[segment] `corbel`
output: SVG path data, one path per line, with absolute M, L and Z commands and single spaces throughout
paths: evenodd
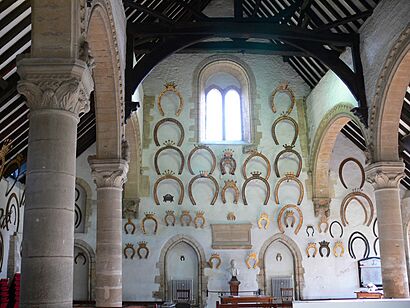
M 168 141 L 165 141 L 164 146 L 157 150 L 157 151 L 154 156 L 154 166 L 157 174 L 160 175 L 161 173 L 158 164 L 158 160 L 159 156 L 163 151 L 170 150 L 177 152 L 177 153 L 180 157 L 180 165 L 178 173 L 180 175 L 182 174 L 185 163 L 185 159 L 183 154 L 181 150 L 177 147 L 174 146 L 174 142 L 170 140 L 166 140 Z
M 319 233 L 325 233 L 327 232 L 329 228 L 328 217 L 325 217 L 327 216 L 323 214 L 320 219 L 319 224 L 318 222 L 318 227 Z M 322 225 L 324 224 L 325 226 L 324 230 L 322 230 Z
M 125 234 L 134 234 L 135 230 L 136 230 L 136 226 L 135 225 L 132 221 L 129 217 L 127 223 L 125 223 L 124 228 Z M 128 229 L 128 226 L 131 226 L 131 230 L 129 233 Z
M 158 225 L 158 221 L 155 216 L 155 213 L 149 212 L 143 214 L 145 214 L 145 216 L 142 220 L 141 224 L 141 228 L 143 232 L 143 234 L 147 234 L 145 227 L 145 223 L 147 220 L 151 220 L 154 221 L 155 225 L 154 229 L 153 234 L 156 234 L 157 233 Z
M 195 181 L 201 178 L 209 179 L 214 185 L 215 188 L 213 197 L 210 204 L 214 205 L 216 201 L 219 194 L 219 185 L 215 178 L 212 175 L 205 171 L 201 171 L 199 175 L 194 176 L 190 181 L 188 185 L 188 194 L 192 204 L 196 206 L 196 202 L 193 195 L 192 191 L 192 187 Z
M 285 114 L 279 117 L 273 122 L 271 130 L 272 136 L 273 139 L 276 145 L 279 145 L 279 142 L 276 135 L 276 127 L 280 121 L 288 121 L 293 124 L 294 130 L 294 136 L 292 141 L 289 145 L 294 146 L 296 142 L 299 132 L 299 130 L 297 122 L 291 117 Z
M 339 241 L 335 242 L 335 243 L 333 247 L 333 253 L 335 257 L 342 257 L 344 253 L 344 248 L 343 243 L 342 241 Z M 338 255 L 337 251 L 338 247 L 340 249 L 340 253 Z
M 276 113 L 277 112 L 275 104 L 275 97 L 277 93 L 283 93 L 288 95 L 291 101 L 290 105 L 285 113 L 287 115 L 289 115 L 292 111 L 294 107 L 295 103 L 295 96 L 292 90 L 288 87 L 288 83 L 286 82 L 278 85 L 272 93 L 271 98 L 271 106 L 273 113 Z
M 181 226 L 190 226 L 190 225 L 192 221 L 192 216 L 190 215 L 190 211 L 186 210 L 183 210 L 181 214 L 180 219 Z
M 365 181 L 365 172 L 363 167 L 361 163 L 357 159 L 352 157 L 348 157 L 341 162 L 339 168 L 339 178 L 343 186 L 347 189 L 348 189 L 343 177 L 343 169 L 346 163 L 352 161 L 350 162 L 354 162 L 359 168 L 361 173 L 361 183 L 359 188 L 363 188 Z
M 364 225 L 370 226 L 371 222 L 373 221 L 374 211 L 374 207 L 372 202 L 368 195 L 360 191 L 354 191 L 345 196 L 345 197 L 342 201 L 340 208 L 340 215 L 343 226 L 346 227 L 348 223 L 346 217 L 346 211 L 348 206 L 352 200 L 355 200 L 359 202 L 365 212 L 365 216 Z M 370 215 L 367 215 L 367 211 L 365 206 L 358 198 L 358 197 L 362 197 L 366 200 L 369 207 Z
M 297 235 L 303 223 L 303 216 L 302 212 L 299 208 L 298 206 L 292 204 L 288 204 L 281 209 L 278 215 L 278 226 L 279 230 L 283 233 L 285 232 L 283 226 L 282 221 L 282 217 L 285 211 L 290 209 L 294 209 L 298 212 L 299 218 L 299 222 L 294 232 L 295 235 Z
M 246 259 L 245 262 L 249 270 L 250 269 L 252 268 L 255 269 L 258 267 L 258 263 L 257 254 L 254 252 L 253 252 L 249 254 Z M 254 262 L 253 267 L 250 263 L 251 260 L 255 261 Z
M 125 258 L 128 259 L 130 257 L 130 259 L 133 259 L 135 255 L 136 252 L 134 248 L 134 245 L 130 243 L 127 243 L 125 246 L 125 247 L 123 251 Z M 129 253 L 128 251 L 132 252 L 131 253 L 131 254 L 129 257 Z
M 80 256 L 83 260 L 82 265 L 85 265 L 87 260 L 87 259 L 83 252 L 78 252 L 78 253 L 74 259 L 74 263 L 77 264 L 78 264 L 78 259 Z
M 258 225 L 259 229 L 265 228 L 263 229 L 267 230 L 270 224 L 269 218 L 267 213 L 263 213 L 260 216 L 259 220 L 258 218 Z M 265 225 L 263 226 L 262 222 L 265 221 Z
M 189 154 L 188 159 L 187 165 L 189 170 L 192 175 L 196 175 L 195 174 L 192 168 L 191 163 L 193 155 L 198 151 L 201 150 L 207 151 L 210 154 L 212 162 L 211 169 L 208 173 L 208 174 L 212 174 L 214 171 L 216 167 L 216 157 L 214 153 L 209 146 L 205 145 L 195 145 L 194 147 Z
M 173 118 L 164 118 L 159 121 L 156 124 L 153 131 L 154 138 L 154 142 L 156 146 L 160 146 L 160 144 L 158 138 L 158 133 L 159 127 L 163 124 L 168 122 L 170 123 L 174 123 L 178 127 L 180 131 L 180 135 L 179 139 L 177 143 L 177 146 L 181 146 L 184 140 L 185 135 L 183 126 L 182 125 L 179 121 Z
M 280 204 L 279 195 L 279 189 L 282 183 L 286 181 L 286 182 L 293 181 L 298 185 L 299 189 L 299 195 L 297 203 L 297 205 L 300 205 L 303 199 L 304 195 L 304 190 L 302 182 L 292 173 L 290 172 L 291 173 L 286 173 L 285 176 L 278 180 L 275 186 L 274 192 L 275 200 L 276 204 Z
M 330 250 L 329 245 L 331 243 L 324 240 L 320 242 L 319 243 L 320 247 L 319 248 L 319 253 L 321 257 L 324 257 L 322 250 L 325 249 L 326 249 L 326 257 L 329 257 L 330 253 Z
M 339 238 L 342 238 L 344 230 L 343 232 L 343 227 L 338 221 L 334 221 L 330 224 L 329 231 L 330 235 L 333 239 L 334 237 L 334 236 L 332 232 L 332 228 L 335 224 L 339 225 L 341 232 L 340 230 L 340 234 Z
M 237 165 L 236 161 L 233 157 L 233 152 L 235 152 L 231 149 L 225 149 L 223 153 L 223 156 L 220 161 L 220 168 L 222 175 L 225 175 L 226 173 L 226 166 L 228 166 L 230 167 L 229 174 L 234 175 L 236 170 Z
M 330 216 L 330 205 L 331 199 L 329 198 L 315 197 L 311 199 L 313 200 L 314 210 L 315 217 L 318 217 L 321 213 L 323 216 L 323 214 L 328 217 Z
M 294 145 L 288 145 L 286 144 L 282 147 L 284 147 L 284 149 L 278 153 L 275 159 L 274 163 L 274 167 L 275 173 L 277 177 L 280 177 L 280 171 L 279 173 L 278 163 L 281 156 L 286 153 L 293 153 L 298 159 L 298 168 L 296 173 L 296 177 L 299 177 L 300 173 L 302 169 L 302 158 L 299 153 L 295 150 L 293 149 L 294 147 Z
M 141 241 L 137 243 L 139 246 L 137 250 L 137 254 L 139 258 L 140 259 L 144 258 L 147 259 L 149 255 L 149 250 L 147 246 L 147 242 L 143 241 Z M 141 251 L 145 251 L 145 255 L 143 256 L 141 253 Z
M 180 193 L 178 203 L 178 205 L 181 205 L 183 201 L 184 195 L 184 186 L 182 182 L 179 178 L 174 175 L 173 171 L 167 170 L 166 170 L 160 178 L 158 178 L 154 184 L 153 192 L 155 204 L 160 205 L 157 192 L 158 188 L 158 186 L 162 181 L 167 180 L 171 180 L 176 181 L 180 188 Z
M 176 88 L 177 87 L 175 83 L 173 82 L 169 82 L 164 85 L 165 89 L 159 94 L 157 102 L 159 112 L 161 116 L 164 116 L 164 113 L 161 102 L 163 96 L 167 93 L 171 92 L 177 95 L 179 99 L 179 104 L 177 109 L 175 113 L 175 116 L 179 116 L 184 106 L 184 102 L 183 98 L 181 94 Z
M 311 249 L 315 250 L 314 251 L 312 256 L 313 258 L 317 255 L 318 251 L 317 246 L 315 242 L 312 242 L 308 243 L 308 245 L 306 249 L 306 253 L 309 259 L 311 257 L 310 252 Z
M 306 228 L 306 232 L 308 237 L 312 236 L 313 237 L 315 231 L 313 225 L 307 225 Z M 311 234 L 309 234 L 309 230 L 311 230 Z
M 167 210 L 166 213 L 166 217 L 165 215 L 164 219 L 166 226 L 175 226 L 176 220 L 176 218 L 173 210 Z M 171 220 L 170 222 L 168 221 Z
M 226 204 L 226 191 L 229 189 L 233 189 L 234 191 L 234 199 L 233 203 L 236 204 L 237 204 L 239 200 L 240 192 L 236 184 L 237 184 L 237 181 L 231 180 L 226 180 L 224 186 L 221 191 L 221 197 L 223 204 Z
M 196 212 L 196 215 L 194 219 L 194 224 L 195 228 L 201 227 L 199 228 L 203 229 L 205 224 L 206 224 L 206 220 L 204 216 L 204 212 L 203 211 L 200 211 Z M 199 221 L 201 221 L 200 225 L 199 222 Z
M 256 158 L 254 157 L 259 157 L 265 161 L 266 165 L 266 175 L 263 179 L 268 180 L 270 176 L 271 168 L 270 162 L 266 156 L 260 152 L 255 151 L 251 151 L 249 156 L 246 159 L 243 164 L 242 169 L 242 173 L 245 180 L 249 179 L 249 177 L 247 175 L 246 169 L 247 165 L 251 159 Z
M 352 258 L 356 259 L 356 257 L 354 253 L 353 246 L 355 240 L 360 239 L 365 245 L 365 251 L 363 257 L 364 258 L 368 258 L 370 253 L 370 248 L 369 243 L 367 239 L 364 234 L 358 231 L 354 231 L 350 236 L 348 242 L 348 248 L 349 254 Z
M 253 171 L 255 172 L 251 172 L 251 174 L 252 176 L 246 179 L 242 187 L 242 197 L 244 205 L 248 205 L 246 197 L 246 187 L 248 184 L 250 182 L 254 180 L 258 180 L 262 181 L 265 185 L 267 190 L 266 189 L 266 194 L 265 198 L 264 205 L 267 205 L 268 202 L 270 197 L 270 186 L 267 180 L 259 175 L 261 175 L 262 174 L 258 171 Z
M 220 268 L 222 262 L 221 259 L 220 255 L 216 253 L 213 253 L 210 258 L 208 262 L 208 264 L 213 270 L 214 266 L 214 261 L 215 259 L 217 263 L 216 264 L 215 268 L 218 269 Z

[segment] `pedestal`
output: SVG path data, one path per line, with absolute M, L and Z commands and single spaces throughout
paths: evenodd
M 233 296 L 238 296 L 239 286 L 241 282 L 237 280 L 237 279 L 234 275 L 229 282 L 230 288 L 230 295 Z

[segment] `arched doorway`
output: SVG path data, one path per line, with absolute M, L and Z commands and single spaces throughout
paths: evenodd
M 95 256 L 94 251 L 91 246 L 87 243 L 81 240 L 76 239 L 74 245 L 74 254 L 73 287 L 73 301 L 90 301 L 95 299 Z

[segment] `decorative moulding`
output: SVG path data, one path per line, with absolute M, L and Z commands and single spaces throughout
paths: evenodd
M 216 167 L 216 157 L 214 153 L 210 147 L 206 145 L 195 145 L 194 147 L 189 154 L 187 163 L 188 167 L 189 170 L 192 175 L 196 175 L 195 174 L 192 168 L 192 158 L 195 153 L 200 150 L 202 150 L 206 151 L 210 154 L 212 162 L 211 168 L 208 174 L 212 174 L 214 171 Z
M 264 202 L 264 205 L 267 205 L 270 197 L 270 186 L 268 181 L 264 178 L 260 176 L 262 174 L 258 171 L 256 171 L 251 173 L 252 175 L 252 177 L 247 178 L 244 183 L 242 187 L 242 197 L 244 205 L 248 205 L 248 203 L 246 197 L 246 187 L 250 181 L 256 180 L 260 180 L 261 181 L 265 184 L 266 188 L 266 194 Z
M 160 204 L 158 196 L 158 186 L 162 181 L 167 180 L 171 180 L 176 181 L 180 188 L 180 193 L 178 203 L 178 205 L 181 205 L 183 201 L 184 195 L 184 186 L 182 182 L 179 178 L 174 175 L 173 171 L 167 170 L 166 170 L 162 176 L 155 181 L 153 190 L 154 200 L 157 205 L 161 205 Z
M 293 146 L 295 145 L 299 132 L 299 128 L 297 123 L 294 119 L 287 115 L 282 115 L 279 117 L 273 122 L 271 130 L 272 136 L 273 139 L 276 145 L 279 145 L 279 142 L 277 138 L 276 131 L 276 127 L 280 121 L 288 121 L 293 124 L 294 130 L 294 136 L 290 145 Z
M 284 150 L 280 151 L 277 155 L 274 162 L 274 167 L 275 173 L 277 177 L 280 177 L 280 174 L 278 164 L 280 158 L 283 154 L 287 153 L 291 153 L 295 154 L 298 159 L 298 168 L 296 173 L 296 177 L 299 177 L 300 173 L 302 169 L 302 158 L 298 152 L 293 149 L 295 147 L 292 145 L 288 145 L 286 144 L 282 147 L 284 147 Z
M 252 249 L 251 236 L 250 230 L 253 224 L 247 223 L 245 224 L 211 224 L 212 238 L 212 249 Z
M 291 102 L 290 105 L 285 113 L 287 115 L 289 115 L 292 111 L 294 107 L 295 103 L 295 96 L 293 92 L 288 86 L 288 82 L 284 82 L 284 83 L 279 84 L 272 93 L 271 98 L 271 107 L 273 112 L 275 113 L 277 112 L 275 102 L 275 97 L 277 93 L 284 93 L 288 95 L 290 99 Z
M 209 174 L 205 171 L 201 171 L 199 175 L 194 176 L 190 181 L 188 187 L 188 194 L 192 204 L 196 206 L 196 202 L 193 195 L 192 188 L 194 182 L 201 178 L 205 178 L 210 180 L 214 185 L 215 191 L 214 189 L 214 194 L 210 204 L 214 205 L 216 201 L 219 194 L 219 185 L 215 178 L 211 175 Z
M 286 173 L 285 176 L 278 180 L 275 186 L 274 192 L 275 200 L 276 204 L 280 204 L 279 197 L 279 189 L 282 183 L 286 181 L 286 182 L 293 181 L 298 185 L 299 189 L 299 195 L 297 203 L 297 205 L 300 205 L 303 199 L 304 195 L 304 190 L 302 182 L 292 173 Z
M 170 92 L 174 93 L 178 96 L 179 100 L 179 104 L 177 109 L 175 113 L 175 116 L 179 116 L 181 113 L 184 106 L 184 102 L 183 98 L 181 94 L 176 88 L 177 87 L 175 83 L 173 82 L 169 82 L 164 85 L 165 89 L 159 94 L 157 102 L 159 113 L 163 116 L 164 116 L 164 112 L 162 106 L 162 98 L 165 94 Z
M 167 122 L 176 124 L 180 131 L 180 135 L 179 139 L 177 143 L 177 146 L 181 146 L 184 140 L 185 135 L 183 126 L 182 125 L 179 121 L 173 118 L 164 118 L 157 122 L 155 126 L 153 131 L 154 137 L 154 141 L 156 146 L 160 146 L 160 144 L 158 138 L 158 132 L 159 128 L 162 124 L 167 123 Z
M 262 178 L 265 178 L 263 179 L 268 180 L 270 176 L 271 168 L 270 162 L 269 161 L 267 157 L 260 152 L 259 152 L 252 150 L 249 155 L 244 162 L 242 168 L 242 173 L 245 180 L 249 179 L 249 177 L 247 175 L 246 169 L 247 165 L 252 158 L 259 157 L 261 158 L 265 161 L 266 165 L 266 176 Z M 261 174 L 260 172 L 259 175 Z

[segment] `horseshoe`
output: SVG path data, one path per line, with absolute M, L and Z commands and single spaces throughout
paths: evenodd
M 308 237 L 311 236 L 313 237 L 315 230 L 314 232 L 314 228 L 313 225 L 307 225 L 306 228 L 306 232 Z M 310 235 L 308 230 L 310 229 L 312 230 L 312 234 Z
M 296 173 L 296 177 L 299 177 L 302 167 L 302 158 L 298 152 L 293 149 L 294 146 L 290 145 L 284 145 L 284 150 L 280 151 L 276 157 L 274 163 L 274 167 L 276 176 L 280 178 L 280 174 L 278 166 L 278 162 L 280 157 L 285 153 L 291 153 L 295 154 L 298 159 L 298 168 Z
M 297 122 L 291 117 L 285 114 L 279 117 L 273 122 L 271 130 L 272 136 L 273 139 L 276 145 L 279 145 L 279 142 L 276 135 L 276 127 L 279 122 L 284 121 L 288 121 L 293 124 L 294 130 L 294 136 L 292 141 L 290 145 L 295 145 L 298 135 L 299 130 Z
M 229 189 L 233 189 L 234 191 L 234 199 L 233 203 L 236 204 L 238 203 L 239 199 L 240 192 L 236 184 L 236 181 L 232 180 L 226 180 L 224 186 L 221 191 L 221 197 L 223 204 L 226 204 L 226 191 Z
M 135 225 L 131 220 L 131 218 L 128 218 L 127 224 L 126 222 L 124 226 L 125 234 L 129 234 L 128 230 L 128 226 L 131 226 L 132 227 L 130 233 L 130 234 L 134 234 L 135 230 L 136 230 L 136 226 Z
M 292 112 L 295 102 L 295 97 L 293 91 L 289 88 L 287 83 L 283 83 L 285 84 L 280 84 L 273 92 L 271 96 L 272 98 L 271 107 L 273 112 L 276 113 L 275 100 L 275 95 L 278 93 L 284 93 L 288 95 L 291 101 L 291 103 L 288 109 L 285 113 L 287 115 L 288 115 Z
M 83 258 L 83 262 L 82 265 L 85 265 L 86 264 L 86 260 L 87 260 L 85 255 L 83 254 L 85 253 L 80 252 L 79 251 L 77 255 L 74 259 L 75 264 L 79 264 L 77 263 L 77 259 L 81 256 Z
M 266 176 L 264 177 L 267 181 L 269 179 L 271 170 L 271 166 L 269 161 L 267 157 L 261 153 L 260 152 L 252 151 L 251 153 L 246 159 L 243 164 L 242 171 L 243 177 L 244 177 L 246 181 L 248 178 L 246 171 L 246 167 L 248 163 L 251 159 L 255 157 L 259 157 L 263 159 L 264 160 L 266 164 L 267 172 Z
M 376 247 L 376 243 L 379 241 L 379 237 L 377 237 L 374 241 L 373 246 L 374 252 L 377 257 L 378 255 Z
M 299 222 L 294 232 L 295 235 L 297 235 L 303 223 L 303 216 L 302 212 L 298 206 L 290 204 L 288 204 L 281 209 L 278 215 L 278 227 L 281 232 L 284 233 L 285 231 L 283 227 L 282 220 L 282 216 L 285 211 L 286 210 L 291 208 L 295 209 L 298 213 L 299 217 Z
M 131 250 L 131 254 L 130 259 L 133 259 L 134 258 L 136 251 L 135 253 L 134 245 L 130 243 L 127 243 L 125 247 L 123 252 L 126 259 L 128 259 L 128 255 L 127 251 L 130 250 Z
M 157 122 L 154 128 L 153 135 L 154 133 L 154 141 L 156 146 L 160 146 L 160 144 L 158 140 L 158 130 L 161 125 L 167 122 L 173 123 L 177 125 L 180 131 L 180 137 L 177 143 L 177 146 L 181 146 L 184 140 L 185 133 L 182 125 L 179 121 L 173 118 L 164 118 Z
M 211 174 L 213 173 L 216 167 L 216 157 L 214 153 L 208 146 L 204 145 L 195 145 L 194 147 L 189 154 L 188 159 L 188 164 L 187 162 L 188 168 L 189 170 L 192 175 L 195 175 L 194 171 L 192 170 L 191 163 L 192 158 L 196 151 L 197 152 L 199 150 L 203 150 L 208 151 L 211 156 L 212 162 L 211 170 L 207 173 Z
M 184 105 L 184 101 L 182 96 L 180 92 L 176 89 L 176 87 L 175 83 L 166 83 L 165 85 L 165 89 L 160 93 L 157 102 L 158 108 L 161 115 L 162 116 L 164 116 L 164 113 L 161 102 L 163 96 L 168 92 L 172 92 L 176 94 L 178 96 L 179 100 L 179 104 L 177 109 L 175 113 L 175 116 L 179 116 L 182 111 Z
M 182 174 L 185 162 L 185 159 L 183 154 L 181 150 L 178 148 L 170 144 L 167 144 L 161 148 L 155 153 L 154 160 L 154 166 L 157 174 L 160 175 L 161 173 L 159 169 L 158 162 L 158 160 L 160 153 L 166 150 L 172 150 L 178 153 L 180 157 L 181 161 L 180 159 L 181 162 L 178 173 L 180 175 Z
M 192 190 L 192 186 L 196 180 L 200 179 L 201 178 L 206 178 L 212 181 L 214 185 L 215 189 L 213 198 L 210 204 L 213 205 L 214 205 L 217 199 L 219 192 L 219 187 L 218 183 L 215 178 L 211 175 L 205 172 L 201 172 L 201 174 L 194 176 L 190 181 L 188 187 L 188 192 L 190 200 L 193 205 L 196 205 L 196 202 L 193 195 Z
M 369 243 L 367 239 L 361 232 L 357 231 L 356 231 L 352 233 L 349 238 L 348 245 L 349 254 L 352 258 L 356 259 L 356 257 L 353 250 L 353 244 L 356 239 L 358 239 L 362 240 L 365 245 L 365 252 L 363 258 L 367 258 L 368 257 L 370 252 Z M 357 235 L 357 237 L 354 236 Z
M 326 257 L 329 257 L 330 253 L 330 250 L 329 245 L 331 243 L 324 240 L 320 242 L 319 241 L 320 246 L 319 249 L 319 253 L 321 257 L 324 257 L 322 250 L 325 249 L 326 249 Z
M 340 226 L 341 232 L 339 237 L 342 238 L 343 234 L 343 226 L 337 221 L 333 221 L 330 225 L 329 232 L 332 238 L 334 238 L 332 231 L 332 227 L 335 223 L 336 224 Z
M 261 177 L 259 172 L 253 172 L 252 175 L 252 177 L 247 178 L 244 183 L 242 187 L 242 197 L 244 205 L 248 205 L 246 197 L 246 187 L 248 184 L 250 182 L 254 180 L 259 180 L 263 182 L 265 184 L 266 188 L 267 189 L 265 198 L 264 205 L 267 205 L 270 197 L 270 186 L 268 182 L 265 178 Z
M 304 195 L 304 190 L 302 182 L 294 175 L 292 173 L 288 173 L 283 177 L 276 183 L 274 191 L 275 199 L 276 204 L 279 204 L 279 189 L 281 184 L 286 181 L 286 182 L 293 181 L 299 186 L 299 197 L 297 203 L 297 205 L 300 205 L 303 199 Z
M 222 262 L 220 257 L 219 254 L 212 254 L 208 262 L 208 264 L 212 269 L 213 267 L 213 260 L 216 260 L 217 262 L 215 268 L 218 269 L 220 268 L 221 262 Z
M 370 208 L 370 215 L 368 220 L 367 221 L 367 225 L 366 223 L 366 219 L 364 225 L 370 226 L 371 223 L 373 219 L 374 213 L 374 208 L 373 204 L 371 200 L 367 195 L 362 192 L 358 191 L 356 191 L 348 194 L 342 201 L 340 209 L 340 215 L 343 226 L 346 227 L 348 223 L 346 219 L 346 213 L 347 207 L 353 199 L 354 200 L 358 200 L 357 197 L 359 196 L 365 198 Z M 367 218 L 367 212 L 362 202 L 359 201 L 366 213 L 364 218 Z
M 346 163 L 350 161 L 351 161 L 357 164 L 360 169 L 361 173 L 361 178 L 362 176 L 360 187 L 361 189 L 364 185 L 365 181 L 365 172 L 363 167 L 361 163 L 356 159 L 352 157 L 350 157 L 345 159 L 340 163 L 339 170 L 339 178 L 343 186 L 347 189 L 348 189 L 343 177 L 343 169 Z
M 180 188 L 180 193 L 178 203 L 178 205 L 181 205 L 183 201 L 184 197 L 184 186 L 181 180 L 175 176 L 169 173 L 165 173 L 162 177 L 158 178 L 154 184 L 153 192 L 154 198 L 156 205 L 160 205 L 160 203 L 157 192 L 158 188 L 158 185 L 164 180 L 171 180 L 176 181 Z

